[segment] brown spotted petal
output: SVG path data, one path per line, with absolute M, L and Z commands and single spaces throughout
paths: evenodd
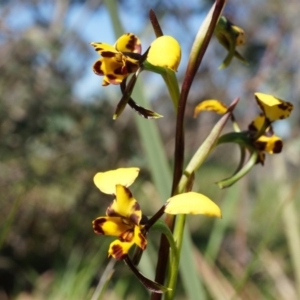
M 147 241 L 143 234 L 142 234 L 140 226 L 134 226 L 134 231 L 129 233 L 126 235 L 127 239 L 126 241 L 125 241 L 120 238 L 120 240 L 116 240 L 110 244 L 108 255 L 113 257 L 118 260 L 124 259 L 124 258 L 128 253 L 131 247 L 135 244 L 143 250 L 145 249 L 147 245 Z
M 108 207 L 106 212 L 107 216 L 122 216 L 130 220 L 130 222 L 134 223 L 134 224 L 138 225 L 141 219 L 142 215 L 142 213 L 139 205 L 135 198 L 134 199 L 129 189 L 123 186 L 118 184 L 117 186 L 116 184 L 116 198 L 110 206 Z
M 119 240 L 115 240 L 115 241 L 111 243 L 108 252 L 108 256 L 111 257 L 116 258 L 114 259 L 121 260 L 125 258 L 125 257 L 128 253 L 131 247 L 133 246 L 134 242 L 123 242 Z
M 260 151 L 264 151 L 270 153 L 270 154 L 279 153 L 281 152 L 283 147 L 283 143 L 282 141 L 278 136 L 274 135 L 270 136 L 262 135 L 263 136 L 259 137 L 257 141 L 255 141 L 255 145 L 258 150 Z
M 132 33 L 128 33 L 123 35 L 116 41 L 115 45 L 115 49 L 121 52 L 129 52 L 136 53 L 140 54 L 142 50 L 141 45 L 141 43 L 138 37 Z
M 129 231 L 133 231 L 133 227 L 134 225 L 127 222 L 120 217 L 99 217 L 92 222 L 94 231 L 97 234 L 101 235 L 116 236 L 120 236 L 125 232 Z
M 112 84 L 116 85 L 121 83 L 126 76 L 128 76 L 127 70 L 125 73 L 124 70 L 124 66 L 122 62 L 121 63 L 115 60 L 114 58 L 110 59 L 101 58 L 95 62 L 93 66 L 93 70 L 95 74 L 100 76 L 104 76 L 102 84 L 104 86 L 108 86 L 106 85 Z
M 288 118 L 290 114 L 293 109 L 293 105 L 290 103 L 278 98 L 268 94 L 258 93 L 254 93 L 255 97 L 258 104 L 264 113 L 264 114 L 269 121 L 272 122 L 283 119 Z

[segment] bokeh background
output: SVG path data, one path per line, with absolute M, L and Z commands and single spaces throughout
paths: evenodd
M 182 46 L 182 61 L 178 71 L 178 80 L 182 82 L 191 45 L 198 29 L 212 2 L 206 0 L 170 1 L 32 0 L 2 0 L 0 4 L 0 234 L 0 299 L 90 299 L 108 263 L 107 248 L 111 239 L 97 236 L 92 231 L 91 222 L 96 216 L 103 215 L 111 198 L 100 193 L 91 181 L 96 172 L 127 166 L 138 166 L 142 171 L 132 190 L 146 214 L 152 215 L 165 199 L 156 186 L 140 126 L 149 122 L 154 123 L 171 170 L 173 163 L 175 116 L 173 107 L 161 77 L 155 74 L 141 74 L 138 87 L 142 90 L 147 105 L 165 117 L 157 121 L 144 120 L 128 107 L 116 122 L 111 118 L 122 93 L 117 86 L 101 87 L 102 78 L 92 74 L 92 64 L 99 56 L 88 43 L 95 41 L 115 43 L 114 24 L 119 17 L 125 32 L 133 32 L 140 37 L 145 50 L 155 37 L 148 18 L 149 9 L 154 9 L 159 19 L 164 33 L 175 37 Z M 276 133 L 284 139 L 284 150 L 280 155 L 268 156 L 264 167 L 257 165 L 248 176 L 229 189 L 219 190 L 215 182 L 232 174 L 238 162 L 239 152 L 235 145 L 222 146 L 215 151 L 196 174 L 195 188 L 216 201 L 223 210 L 223 220 L 212 220 L 205 217 L 189 217 L 188 221 L 193 243 L 191 253 L 194 257 L 199 284 L 204 294 L 203 299 L 281 299 L 296 300 L 300 298 L 300 229 L 299 218 L 300 194 L 299 190 L 300 138 L 299 134 L 300 64 L 300 4 L 298 0 L 246 1 L 231 0 L 227 5 L 224 14 L 245 30 L 247 43 L 239 50 L 250 63 L 247 67 L 235 58 L 227 69 L 219 71 L 218 67 L 226 55 L 225 49 L 213 37 L 191 90 L 186 110 L 186 160 L 194 153 L 219 117 L 207 112 L 197 119 L 192 118 L 194 106 L 206 98 L 216 98 L 228 104 L 235 96 L 242 98 L 235 113 L 244 130 L 258 111 L 253 95 L 256 91 L 272 94 L 293 103 L 295 108 L 290 119 L 275 124 Z M 114 272 L 101 299 L 144 299 L 148 293 L 122 262 L 116 264 Z M 150 234 L 147 256 L 141 263 L 141 271 L 153 279 L 157 256 L 158 234 Z M 177 299 L 192 299 L 193 291 L 189 290 L 183 275 L 179 278 Z M 109 9 L 112 1 L 118 9 Z M 171 185 L 164 188 L 170 191 Z

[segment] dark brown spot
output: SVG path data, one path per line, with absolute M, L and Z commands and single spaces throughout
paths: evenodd
M 102 61 L 98 61 L 100 60 L 96 61 L 93 67 L 93 70 L 96 75 L 103 76 L 104 74 L 102 70 L 101 69 Z
M 101 53 L 102 57 L 109 58 L 113 57 L 117 54 L 116 53 L 109 51 L 102 51 Z
M 284 111 L 286 110 L 291 111 L 292 109 L 292 105 L 289 103 L 281 103 L 278 105 L 278 109 L 279 108 Z
M 92 222 L 94 231 L 96 234 L 103 235 L 105 234 L 102 228 L 103 223 L 107 222 L 105 218 L 98 218 L 96 219 Z
M 101 51 L 105 49 L 103 48 L 98 47 L 94 49 L 96 50 L 94 51 Z
M 137 42 L 137 40 L 136 36 L 135 36 L 132 34 L 126 34 L 129 36 L 129 40 L 127 44 L 126 43 L 126 48 L 130 50 L 132 53 L 135 50 L 135 46 Z
M 116 76 L 111 74 L 107 74 L 106 77 L 111 80 L 115 80 L 118 78 Z
M 127 254 L 123 253 L 123 248 L 119 245 L 114 245 L 111 250 L 112 250 L 112 255 L 118 260 L 122 260 L 126 255 Z
M 277 140 L 274 145 L 273 152 L 276 153 L 280 153 L 282 150 L 283 146 L 283 142 L 281 140 Z

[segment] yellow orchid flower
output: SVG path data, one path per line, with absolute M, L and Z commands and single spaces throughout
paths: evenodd
M 131 192 L 124 186 L 117 184 L 116 187 L 116 198 L 106 211 L 106 216 L 96 218 L 93 222 L 93 228 L 95 233 L 101 235 L 117 236 L 119 239 L 111 243 L 109 250 L 109 256 L 111 256 L 118 260 L 123 259 L 128 253 L 131 247 L 135 244 L 143 250 L 146 249 L 147 241 L 142 232 L 143 225 L 140 225 L 142 214 L 139 204 L 132 196 Z
M 114 46 L 105 43 L 97 42 L 92 42 L 91 44 L 95 49 L 102 57 L 94 63 L 93 68 L 94 73 L 100 76 L 104 76 L 102 85 L 106 86 L 110 84 L 120 84 L 128 75 L 137 71 L 139 67 L 139 61 L 141 50 L 141 44 L 139 38 L 135 35 L 131 33 L 128 33 L 121 36 L 116 42 Z
M 119 239 L 110 244 L 109 255 L 119 260 L 124 258 L 128 253 L 129 249 L 135 244 L 143 250 L 146 249 L 147 241 L 142 232 L 143 225 L 140 224 L 142 217 L 142 212 L 138 203 L 127 187 L 131 185 L 139 174 L 139 168 L 118 168 L 120 169 L 97 173 L 94 177 L 94 183 L 103 193 L 110 194 L 114 194 L 115 198 L 106 211 L 106 216 L 96 218 L 93 222 L 93 228 L 95 233 L 101 235 L 117 236 Z

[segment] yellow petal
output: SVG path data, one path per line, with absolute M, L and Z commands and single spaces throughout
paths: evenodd
M 120 235 L 128 230 L 133 229 L 133 224 L 130 224 L 126 222 L 127 221 L 120 217 L 99 217 L 92 222 L 94 231 L 97 234 L 101 235 L 116 236 L 120 236 Z
M 277 136 L 275 135 L 269 136 L 263 135 L 258 138 L 258 139 L 255 143 L 256 148 L 260 150 L 260 151 L 264 151 L 269 153 L 271 154 L 276 153 L 280 153 L 283 147 L 283 143 L 281 139 Z
M 135 244 L 143 250 L 145 250 L 145 249 L 147 245 L 147 241 L 143 234 L 142 235 L 141 227 L 139 226 L 135 226 L 134 231 L 134 235 L 133 240 Z
M 121 185 L 116 185 L 116 198 L 113 202 L 107 209 L 106 214 L 109 216 L 119 216 L 126 217 L 124 218 L 131 220 L 129 221 L 135 224 L 138 225 L 141 219 L 142 215 L 142 213 L 139 205 L 135 198 L 133 198 L 131 193 L 130 190 L 125 187 Z
M 167 204 L 165 210 L 166 213 L 173 214 L 203 214 L 208 216 L 217 217 L 221 217 L 221 210 L 214 202 L 204 195 L 199 193 L 191 192 L 180 194 L 172 197 L 167 200 Z
M 289 117 L 290 114 L 293 109 L 293 105 L 291 103 L 287 102 L 268 94 L 259 93 L 255 93 L 255 97 L 258 104 L 261 108 L 265 115 L 267 119 L 271 122 Z
M 106 43 L 92 42 L 90 44 L 95 48 L 95 52 L 96 50 L 101 56 L 102 52 L 106 52 L 115 53 L 115 54 L 119 52 L 111 45 Z
M 134 167 L 132 168 L 120 168 L 118 169 L 105 172 L 101 172 L 97 173 L 94 177 L 94 183 L 103 193 L 110 194 L 116 194 L 116 185 L 119 184 L 123 186 L 128 187 L 132 184 L 137 177 L 139 173 L 139 168 Z
M 130 249 L 134 244 L 134 241 L 128 242 L 123 242 L 119 240 L 115 240 L 115 241 L 111 243 L 108 251 L 108 255 L 109 257 L 111 256 L 116 259 L 118 260 L 122 260 L 128 253 Z
M 127 34 L 122 35 L 116 42 L 114 46 L 118 51 L 125 52 L 141 53 L 142 48 L 141 47 L 141 43 L 138 37 L 135 35 L 131 33 L 127 33 Z
M 170 36 L 161 36 L 154 40 L 151 45 L 147 58 L 148 62 L 155 66 L 164 67 L 168 68 L 176 72 L 181 59 L 181 49 L 179 44 L 177 40 Z
M 219 114 L 224 114 L 226 113 L 228 108 L 227 107 L 225 104 L 218 100 L 213 99 L 203 100 L 200 104 L 199 103 L 196 107 L 194 111 L 194 118 L 198 116 L 198 114 L 202 111 L 213 111 Z

